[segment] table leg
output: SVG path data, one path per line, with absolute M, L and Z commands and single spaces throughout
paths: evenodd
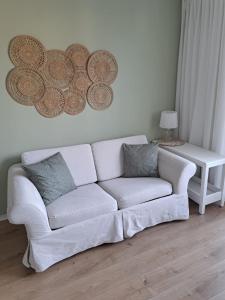
M 224 206 L 225 196 L 225 165 L 223 165 L 222 175 L 221 182 L 221 197 L 220 206 L 222 207 Z
M 205 201 L 207 190 L 208 178 L 209 168 L 206 166 L 204 166 L 203 168 L 202 166 L 201 183 L 200 199 L 199 208 L 199 212 L 200 214 L 204 214 L 205 212 Z

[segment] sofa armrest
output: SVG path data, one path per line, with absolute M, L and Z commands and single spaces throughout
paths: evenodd
M 193 163 L 179 156 L 167 151 L 163 149 L 159 149 L 159 158 L 158 162 L 159 174 L 161 178 L 166 180 L 173 184 L 173 192 L 177 194 L 187 194 L 187 191 L 188 183 L 191 177 L 195 174 L 196 170 L 196 165 Z
M 26 176 L 25 172 L 19 163 L 10 167 L 8 174 L 8 186 L 7 209 L 7 213 L 8 219 L 11 223 L 16 224 L 24 224 L 26 227 L 28 238 L 38 238 L 46 235 L 50 233 L 51 231 L 48 220 L 47 212 L 45 206 L 39 193 L 36 188 L 33 184 Z

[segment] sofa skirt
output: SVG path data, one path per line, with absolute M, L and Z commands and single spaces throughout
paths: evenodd
M 67 226 L 60 229 L 54 230 L 49 234 L 39 239 L 31 239 L 29 243 L 23 259 L 23 262 L 26 267 L 31 267 L 37 272 L 42 272 L 52 265 L 60 261 L 73 255 L 93 247 L 106 243 L 111 243 L 118 242 L 123 240 L 122 211 L 116 211 L 118 212 L 103 215 L 83 222 Z
M 188 198 L 187 195 L 180 195 L 173 194 L 173 195 L 154 200 L 108 214 L 102 215 L 92 219 L 79 223 L 67 226 L 63 228 L 55 230 L 41 238 L 35 239 L 30 239 L 27 249 L 24 255 L 23 262 L 26 267 L 31 267 L 37 272 L 42 272 L 52 265 L 60 261 L 73 255 L 93 247 L 106 243 L 112 243 L 121 241 L 126 238 L 129 238 L 146 228 L 161 223 L 176 220 L 184 220 L 189 218 Z
M 154 226 L 154 225 L 175 220 L 185 220 L 189 218 L 189 214 L 188 195 L 181 195 L 173 194 L 173 195 L 161 198 L 131 207 L 123 210 L 123 222 L 124 238 L 129 238 L 148 227 Z

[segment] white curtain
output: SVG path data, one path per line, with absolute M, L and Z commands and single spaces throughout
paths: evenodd
M 179 137 L 193 144 L 198 145 L 225 155 L 225 0 L 182 0 L 182 14 L 181 35 L 179 55 L 177 84 L 176 107 L 179 117 Z M 211 179 L 214 183 L 219 184 L 220 172 L 211 174 Z

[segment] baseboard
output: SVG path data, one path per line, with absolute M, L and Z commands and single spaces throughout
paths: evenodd
M 6 214 L 4 215 L 0 215 L 0 221 L 8 220 L 7 219 L 7 215 Z

